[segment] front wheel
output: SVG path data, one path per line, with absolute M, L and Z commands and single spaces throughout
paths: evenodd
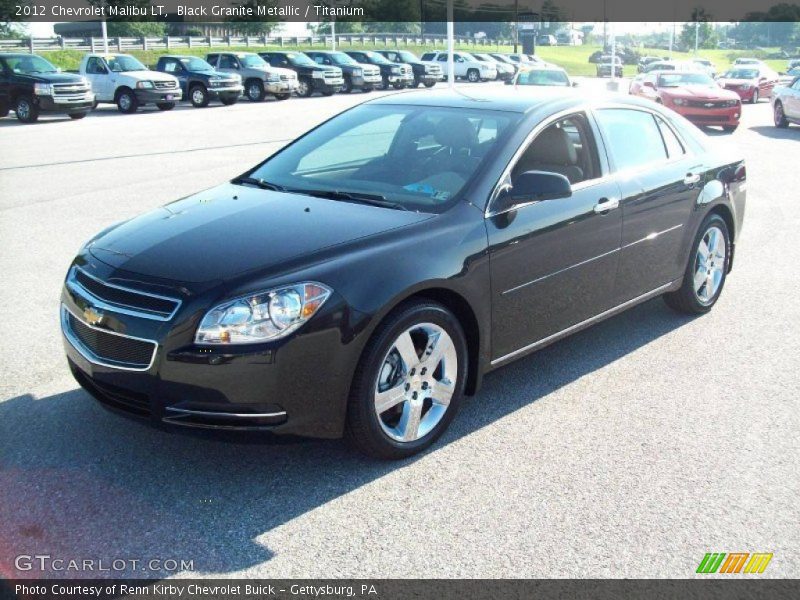
M 175 103 L 173 102 L 160 102 L 155 104 L 160 111 L 167 111 L 171 110 L 175 107 Z
M 190 100 L 193 106 L 197 108 L 200 108 L 208 106 L 210 99 L 209 93 L 203 85 L 195 85 L 190 91 Z
M 280 94 L 275 94 L 275 98 L 279 101 L 282 101 L 287 100 L 291 97 L 291 93 L 278 93 Z
M 313 96 L 314 89 L 313 85 L 309 80 L 305 78 L 301 78 L 298 82 L 298 86 L 296 92 L 298 96 L 306 98 Z
M 260 102 L 264 100 L 265 92 L 264 87 L 262 82 L 258 80 L 253 80 L 247 83 L 246 90 L 246 94 L 249 101 L 253 102 Z
M 738 127 L 738 125 L 724 125 L 726 126 L 722 126 L 723 131 L 727 133 L 731 133 L 735 131 Z
M 77 113 L 71 113 L 69 114 L 69 118 L 73 120 L 78 120 L 82 119 L 87 116 L 88 112 L 79 112 Z
M 425 82 L 423 85 L 427 88 L 431 88 L 435 86 L 436 82 Z
M 755 104 L 759 102 L 759 91 L 760 90 L 756 89 L 753 94 L 751 101 L 752 104 Z
M 138 101 L 134 93 L 129 90 L 123 90 L 118 93 L 117 102 L 118 110 L 125 114 L 135 113 L 139 105 Z
M 776 127 L 781 128 L 786 128 L 789 124 L 788 120 L 785 115 L 782 104 L 779 100 L 778 102 L 775 102 L 774 109 L 774 123 Z
M 468 81 L 472 83 L 476 83 L 480 81 L 480 74 L 478 70 L 476 69 L 470 69 L 467 73 L 467 77 Z
M 15 112 L 18 120 L 24 123 L 33 123 L 37 121 L 39 117 L 39 113 L 38 109 L 30 98 L 26 96 L 22 96 L 17 99 L 15 106 Z
M 730 253 L 730 234 L 724 219 L 714 212 L 704 220 L 693 243 L 692 250 L 685 272 L 681 288 L 664 296 L 665 302 L 672 308 L 680 312 L 691 314 L 701 314 L 710 311 L 718 299 L 723 289 L 729 267 Z
M 360 451 L 372 457 L 387 459 L 400 459 L 416 454 L 432 444 L 445 430 L 454 417 L 464 392 L 468 361 L 466 340 L 460 324 L 454 315 L 444 306 L 429 301 L 412 301 L 399 307 L 384 320 L 367 345 L 357 368 L 349 398 L 347 413 L 347 436 Z

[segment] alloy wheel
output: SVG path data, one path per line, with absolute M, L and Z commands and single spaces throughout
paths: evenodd
M 122 110 L 125 111 L 131 110 L 132 102 L 130 95 L 124 92 L 119 98 L 119 105 Z
M 21 99 L 23 100 L 19 100 L 16 109 L 16 114 L 20 120 L 25 121 L 29 119 L 31 112 L 31 107 L 27 100 Z
M 206 95 L 203 89 L 199 87 L 195 87 L 192 92 L 192 103 L 197 106 L 201 106 L 204 105 L 206 99 Z
M 708 229 L 699 243 L 695 259 L 694 276 L 694 288 L 697 299 L 703 304 L 709 304 L 713 302 L 723 280 L 726 263 L 727 248 L 724 234 L 718 227 L 714 226 Z
M 310 95 L 310 87 L 307 81 L 301 80 L 298 82 L 297 93 L 301 96 L 306 97 Z
M 441 327 L 432 323 L 421 323 L 413 326 L 402 333 L 394 342 L 386 355 L 379 371 L 374 394 L 374 406 L 382 431 L 392 439 L 401 442 L 412 442 L 422 438 L 431 432 L 442 419 L 447 411 L 452 397 L 456 390 L 456 381 L 458 374 L 458 357 L 455 345 L 448 333 Z
M 774 109 L 774 122 L 776 127 L 786 127 L 787 123 L 781 102 L 776 102 Z
M 262 96 L 262 92 L 261 87 L 258 83 L 254 82 L 248 86 L 248 98 L 253 101 L 259 100 Z

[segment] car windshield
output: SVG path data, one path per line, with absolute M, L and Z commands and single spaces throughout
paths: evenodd
M 569 86 L 570 84 L 568 77 L 563 71 L 553 70 L 531 70 L 520 72 L 516 83 L 519 85 L 544 86 Z
M 758 77 L 759 73 L 758 69 L 732 69 L 725 74 L 724 77 L 732 79 L 753 79 Z
M 488 55 L 487 54 L 477 53 L 473 53 L 472 56 L 473 56 L 480 61 L 485 62 L 495 62 L 495 60 Z
M 244 55 L 239 55 L 237 56 L 242 66 L 246 68 L 266 68 L 269 64 L 259 56 L 254 54 L 246 54 Z
M 306 55 L 302 53 L 287 53 L 286 56 L 289 62 L 294 66 L 317 66 L 317 64 L 310 58 Z
M 372 63 L 377 64 L 390 64 L 390 61 L 380 54 L 376 52 L 372 51 L 364 52 L 364 54 Z
M 187 57 L 185 58 L 181 58 L 180 61 L 184 66 L 187 70 L 195 72 L 213 72 L 214 69 L 209 63 L 202 59 L 194 57 Z
M 408 62 L 418 62 L 419 58 L 413 53 L 409 51 L 399 51 L 399 55 L 403 61 Z
M 787 75 L 792 76 L 800 76 L 800 66 L 798 66 L 791 69 L 787 72 Z
M 13 57 L 8 57 L 4 59 L 9 69 L 15 73 L 22 74 L 51 73 L 57 72 L 57 68 L 46 60 L 38 56 L 32 55 L 31 56 Z
M 661 74 L 658 78 L 658 87 L 676 87 L 688 85 L 693 85 L 716 86 L 716 84 L 712 78 L 704 74 L 698 73 L 676 73 Z
M 126 55 L 115 55 L 113 56 L 107 56 L 106 59 L 110 69 L 113 72 L 120 72 L 143 71 L 149 70 L 142 63 L 132 56 Z
M 328 55 L 333 63 L 337 65 L 357 65 L 358 63 L 353 58 L 346 54 L 342 52 L 334 52 Z
M 310 194 L 342 200 L 391 203 L 392 207 L 429 212 L 443 212 L 519 121 L 520 115 L 511 112 L 457 108 L 366 104 L 347 111 L 327 122 L 271 157 L 249 174 L 251 181 L 282 188 L 289 192 Z

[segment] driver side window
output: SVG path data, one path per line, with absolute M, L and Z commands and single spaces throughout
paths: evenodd
M 561 119 L 549 125 L 537 135 L 524 151 L 513 168 L 511 174 L 512 184 L 520 174 L 529 171 L 542 171 L 565 175 L 572 185 L 600 177 L 600 167 L 594 138 L 585 114 L 578 113 Z

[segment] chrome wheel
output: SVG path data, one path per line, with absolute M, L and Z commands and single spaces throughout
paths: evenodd
M 247 92 L 248 98 L 252 101 L 257 101 L 261 99 L 263 94 L 262 90 L 262 86 L 257 82 L 252 82 L 248 87 Z
M 697 300 L 703 304 L 710 304 L 714 300 L 722 282 L 726 265 L 727 246 L 724 234 L 718 227 L 714 226 L 708 229 L 699 243 L 695 258 L 694 277 L 694 289 Z
M 130 111 L 132 104 L 132 99 L 129 94 L 123 93 L 119 98 L 119 107 L 124 111 Z
M 455 392 L 458 373 L 458 356 L 453 340 L 443 328 L 431 323 L 422 323 L 409 328 L 396 339 L 386 355 L 379 371 L 374 394 L 374 408 L 383 432 L 392 439 L 401 442 L 412 442 L 422 438 L 432 431 L 445 415 Z
M 204 105 L 206 98 L 206 94 L 204 90 L 199 87 L 195 87 L 192 92 L 192 96 L 191 97 L 193 104 L 198 105 Z
M 310 96 L 311 92 L 310 86 L 308 82 L 304 80 L 299 80 L 297 90 L 298 95 L 305 97 Z
M 31 114 L 31 107 L 28 101 L 23 99 L 24 100 L 19 100 L 16 109 L 16 114 L 20 120 L 25 121 L 29 119 Z

